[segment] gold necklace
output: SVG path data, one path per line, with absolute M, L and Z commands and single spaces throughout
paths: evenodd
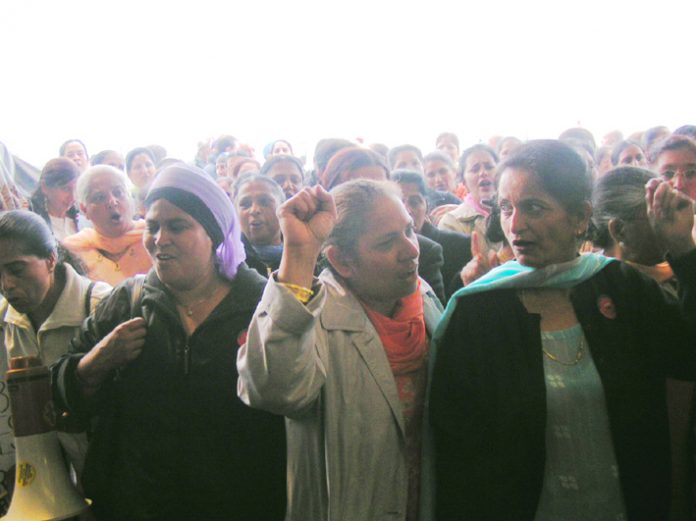
M 220 286 L 209 296 L 207 296 L 191 304 L 186 305 L 177 301 L 177 306 L 183 308 L 184 308 L 184 312 L 187 317 L 192 317 L 194 313 L 194 308 L 207 301 L 213 301 L 220 290 L 224 288 L 224 286 Z
M 546 356 L 551 360 L 565 366 L 573 366 L 578 364 L 584 355 L 584 337 L 581 336 L 576 355 L 574 360 L 570 362 L 563 361 L 558 358 L 550 353 L 542 347 L 542 353 Z

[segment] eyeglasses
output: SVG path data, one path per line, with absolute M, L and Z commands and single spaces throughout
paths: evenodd
M 668 181 L 679 175 L 681 175 L 683 179 L 688 180 L 696 179 L 696 168 L 692 167 L 689 167 L 684 169 L 669 169 L 662 172 L 660 174 L 662 178 Z

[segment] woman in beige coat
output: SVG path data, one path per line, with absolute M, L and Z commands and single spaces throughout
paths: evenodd
M 238 353 L 239 395 L 248 405 L 287 416 L 289 483 L 288 520 L 429 520 L 430 491 L 420 483 L 428 483 L 427 436 L 423 429 L 429 339 L 442 311 L 429 286 L 417 276 L 418 245 L 411 219 L 401 202 L 399 190 L 391 183 L 357 180 L 343 184 L 328 195 L 321 187 L 307 188 L 285 203 L 279 211 L 285 246 L 279 271 L 270 279 L 250 326 L 247 342 Z M 330 267 L 313 279 L 314 263 L 323 246 Z

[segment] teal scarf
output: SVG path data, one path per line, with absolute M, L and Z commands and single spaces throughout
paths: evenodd
M 513 260 L 495 268 L 471 284 L 459 290 L 451 297 L 441 320 L 435 332 L 434 338 L 436 342 L 442 337 L 459 298 L 476 293 L 501 289 L 546 288 L 557 288 L 564 289 L 573 287 L 590 278 L 600 271 L 609 263 L 617 260 L 597 254 L 590 253 L 581 255 L 571 261 L 563 263 L 550 265 L 543 268 L 535 268 L 524 266 Z

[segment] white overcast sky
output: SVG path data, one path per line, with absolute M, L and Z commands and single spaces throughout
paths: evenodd
M 259 1 L 196 0 L 191 2 L 68 0 L 1 0 L 0 5 L 0 139 L 15 154 L 40 167 L 57 153 L 58 146 L 67 138 L 81 138 L 92 153 L 109 147 L 125 153 L 132 147 L 157 143 L 166 147 L 171 156 L 192 160 L 199 140 L 229 132 L 260 151 L 271 139 L 286 138 L 303 154 L 321 137 L 362 138 L 392 146 L 410 141 L 429 152 L 439 131 L 455 131 L 465 147 L 496 133 L 524 138 L 555 137 L 564 129 L 581 123 L 598 138 L 616 127 L 626 134 L 660 124 L 673 128 L 686 123 L 696 124 L 694 45 L 696 1 L 554 0 L 445 1 L 439 0 L 318 0 Z

